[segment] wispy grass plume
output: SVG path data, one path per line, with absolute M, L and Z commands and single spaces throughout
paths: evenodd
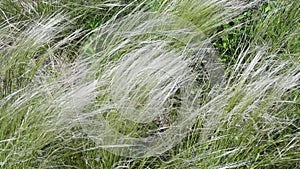
M 62 10 L 56 10 L 61 4 L 42 2 L 47 6 L 52 6 L 48 15 L 27 19 L 22 15 L 12 16 L 10 10 L 19 9 L 18 5 L 27 4 L 26 12 L 38 13 L 42 9 L 38 2 L 23 2 L 4 1 L 0 3 L 2 24 L 0 26 L 0 67 L 0 166 L 4 168 L 295 168 L 299 167 L 299 83 L 300 79 L 299 52 L 295 47 L 297 43 L 293 35 L 297 35 L 297 28 L 284 30 L 291 30 L 292 35 L 281 35 L 284 40 L 266 44 L 260 38 L 263 34 L 269 37 L 269 32 L 265 30 L 265 26 L 257 25 L 251 43 L 239 44 L 243 50 L 232 57 L 236 58 L 234 64 L 224 66 L 217 51 L 213 46 L 212 40 L 217 37 L 215 33 L 218 26 L 228 23 L 246 9 L 257 2 L 249 3 L 225 0 L 219 1 L 169 0 L 160 2 L 134 1 L 120 11 L 113 11 L 111 19 L 94 22 L 90 26 L 79 29 L 72 23 L 81 23 L 81 16 L 87 8 L 105 8 L 118 9 L 124 5 L 117 1 L 86 4 L 79 2 L 65 5 L 74 7 L 80 13 L 80 18 L 73 17 L 74 13 Z M 290 12 L 292 21 L 300 16 L 292 6 L 280 7 Z M 275 30 L 274 19 L 262 22 Z M 5 3 L 17 4 L 16 8 L 3 8 Z M 288 49 L 283 53 L 273 48 Z

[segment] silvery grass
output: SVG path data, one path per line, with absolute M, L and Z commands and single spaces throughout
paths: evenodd
M 276 166 L 297 167 L 299 144 L 299 100 L 289 97 L 299 89 L 299 63 L 280 59 L 278 55 L 269 52 L 268 47 L 252 45 L 238 55 L 238 60 L 232 68 L 225 70 L 217 58 L 217 54 L 210 43 L 211 37 L 207 36 L 208 30 L 228 21 L 244 9 L 244 5 L 238 6 L 236 1 L 191 1 L 171 1 L 158 12 L 150 12 L 138 10 L 122 18 L 115 17 L 92 32 L 75 61 L 71 63 L 66 62 L 62 56 L 54 52 L 79 35 L 79 30 L 56 40 L 67 27 L 66 17 L 61 13 L 27 24 L 26 28 L 17 31 L 7 25 L 1 28 L 1 38 L 5 39 L 1 51 L 1 65 L 4 65 L 2 76 L 1 90 L 3 97 L 0 102 L 1 121 L 0 150 L 1 166 L 5 168 L 61 168 L 103 168 L 122 167 L 133 168 L 137 167 L 176 168 L 226 168 L 247 167 L 251 168 Z M 198 22 L 191 21 L 184 12 L 201 11 L 207 9 L 202 13 L 193 12 L 193 17 L 210 16 Z M 19 86 L 19 77 L 25 77 L 21 81 Z M 12 90 L 5 90 L 8 85 Z M 177 10 L 189 8 L 194 10 Z

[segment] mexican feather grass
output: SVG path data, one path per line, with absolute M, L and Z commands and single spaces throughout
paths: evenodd
M 219 60 L 220 53 L 213 47 L 213 40 L 221 33 L 215 33 L 218 27 L 229 22 L 253 5 L 258 5 L 260 1 L 250 3 L 228 0 L 197 1 L 179 0 L 158 2 L 154 1 L 135 1 L 123 6 L 122 2 L 112 1 L 102 2 L 102 9 L 112 10 L 122 6 L 109 20 L 100 22 L 96 28 L 77 27 L 86 11 L 92 12 L 90 6 L 85 6 L 78 2 L 77 11 L 82 11 L 75 17 L 76 13 L 68 11 L 68 2 L 44 3 L 6 0 L 0 3 L 1 10 L 0 43 L 0 166 L 4 168 L 237 168 L 299 168 L 299 136 L 299 86 L 300 76 L 299 53 L 296 49 L 283 52 L 285 45 L 277 45 L 277 51 L 271 44 L 258 41 L 259 37 L 248 44 L 239 44 L 244 50 L 232 57 L 237 58 L 233 65 L 226 65 Z M 24 5 L 28 7 L 25 11 L 30 13 L 29 18 L 20 15 L 12 16 L 7 4 L 13 5 L 15 10 L 25 10 L 17 7 Z M 292 49 L 298 43 L 297 36 L 282 36 Z M 290 6 L 284 10 L 299 20 L 299 13 Z M 266 32 L 263 28 L 259 33 L 260 25 L 271 24 L 271 20 L 257 26 L 257 37 Z M 299 35 L 299 28 L 285 29 L 291 35 Z M 275 12 L 269 15 L 277 16 Z M 294 5 L 300 5 L 294 1 Z

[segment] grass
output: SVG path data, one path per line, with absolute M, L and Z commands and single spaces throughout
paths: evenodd
M 299 89 L 300 75 L 299 45 L 300 25 L 299 2 L 290 0 L 262 1 L 243 2 L 230 0 L 170 0 L 158 1 L 152 0 L 112 1 L 19 1 L 5 0 L 0 2 L 0 106 L 0 167 L 9 169 L 22 168 L 227 168 L 300 168 L 300 155 L 299 129 L 300 123 Z

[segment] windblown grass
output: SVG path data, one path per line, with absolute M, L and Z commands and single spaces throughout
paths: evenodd
M 229 37 L 230 33 L 235 33 L 235 29 L 215 33 L 220 26 L 233 21 L 258 1 L 250 3 L 229 0 L 195 1 L 180 0 L 152 1 L 133 1 L 127 4 L 118 1 L 90 2 L 48 1 L 34 2 L 5 0 L 0 3 L 1 14 L 0 37 L 0 62 L 1 66 L 0 87 L 0 166 L 4 168 L 204 168 L 296 168 L 300 166 L 299 144 L 300 109 L 299 102 L 300 60 L 298 47 L 299 39 L 299 2 L 291 1 L 292 5 L 286 5 L 284 1 L 279 0 L 266 12 L 258 13 L 251 22 L 257 24 L 245 28 L 244 37 L 253 36 L 247 41 L 238 41 L 239 36 Z M 219 37 L 226 37 L 238 43 L 228 50 L 232 52 L 232 64 L 221 63 L 224 47 L 214 48 L 212 43 Z M 284 26 L 278 27 L 278 22 Z

